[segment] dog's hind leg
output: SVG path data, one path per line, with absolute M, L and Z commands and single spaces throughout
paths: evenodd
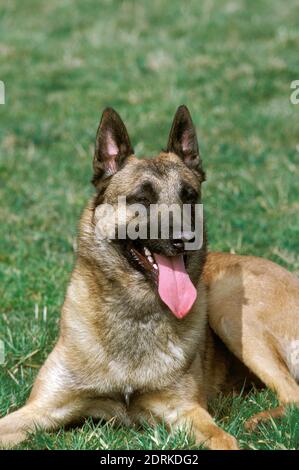
M 296 382 L 299 378 L 299 325 L 298 320 L 299 298 L 299 284 L 297 278 L 282 268 L 268 261 L 257 258 L 244 257 L 233 255 L 215 255 L 211 253 L 206 270 L 206 281 L 209 288 L 208 302 L 209 320 L 210 326 L 232 353 L 261 381 L 268 387 L 277 393 L 280 406 L 272 410 L 264 411 L 252 417 L 248 422 L 247 427 L 253 428 L 259 421 L 283 415 L 285 411 L 285 405 L 294 403 L 299 406 L 299 387 Z
M 227 345 L 232 351 L 258 379 L 277 394 L 279 402 L 279 406 L 273 409 L 260 412 L 249 419 L 246 424 L 246 428 L 252 430 L 259 422 L 264 421 L 270 418 L 276 418 L 284 415 L 285 411 L 286 405 L 293 404 L 299 405 L 299 387 L 291 372 L 290 366 L 281 348 L 278 340 L 264 328 L 259 324 L 251 321 L 244 322 L 242 328 L 242 348 L 236 347 L 237 342 L 232 342 L 228 331 L 234 335 L 234 329 L 235 325 L 232 319 L 223 317 L 217 326 L 217 332 Z
M 279 406 L 273 409 L 260 412 L 249 419 L 246 423 L 245 428 L 252 430 L 260 422 L 271 418 L 275 418 L 285 415 L 286 405 L 292 404 L 299 405 L 299 387 L 290 369 L 290 365 L 287 360 L 280 347 L 280 343 L 265 328 L 261 328 L 260 324 L 249 321 L 243 324 L 242 333 L 242 348 L 236 347 L 236 342 L 232 342 L 228 332 L 234 332 L 234 325 L 232 319 L 223 317 L 218 324 L 217 332 L 231 350 L 259 380 L 272 390 L 276 392 L 279 402 Z
M 287 363 L 279 351 L 274 348 L 269 347 L 265 341 L 263 349 L 259 348 L 257 356 L 254 353 L 248 354 L 244 362 L 254 374 L 258 376 L 264 383 L 267 386 L 276 392 L 279 400 L 280 406 L 269 410 L 265 410 L 256 414 L 247 420 L 244 427 L 248 430 L 253 430 L 260 422 L 265 421 L 271 418 L 276 418 L 284 416 L 287 405 L 292 404 L 299 406 L 299 387 L 296 381 L 293 377 Z

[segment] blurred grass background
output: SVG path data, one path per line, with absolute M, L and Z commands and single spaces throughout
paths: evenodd
M 196 125 L 208 180 L 204 188 L 204 200 L 208 221 L 210 249 L 265 256 L 285 266 L 292 271 L 299 272 L 298 166 L 299 162 L 298 107 L 290 103 L 290 82 L 299 78 L 298 55 L 299 33 L 298 25 L 299 5 L 297 0 L 205 0 L 173 1 L 62 0 L 29 0 L 25 2 L 11 0 L 0 4 L 0 79 L 6 84 L 6 104 L 0 106 L 0 338 L 5 342 L 6 362 L 0 368 L 0 415 L 14 409 L 26 399 L 37 371 L 53 345 L 57 336 L 60 309 L 73 263 L 73 245 L 78 217 L 92 191 L 90 184 L 93 145 L 100 114 L 105 106 L 115 106 L 127 124 L 136 153 L 141 156 L 155 154 L 164 146 L 175 109 L 183 103 L 189 106 Z M 244 448 L 299 448 L 298 410 L 292 409 L 284 420 L 263 425 L 253 434 L 245 433 L 243 426 L 244 419 L 254 412 L 275 405 L 275 396 L 267 391 L 261 393 L 253 392 L 246 398 L 219 399 L 213 406 L 219 423 L 238 437 Z M 54 434 L 40 433 L 21 448 L 174 448 L 191 446 L 192 442 L 182 435 L 169 438 L 162 426 L 157 433 L 149 430 L 142 433 L 95 424 L 89 421 L 83 427 Z M 47 306 L 47 321 L 42 321 L 42 309 Z M 39 319 L 35 318 L 35 305 L 39 305 Z

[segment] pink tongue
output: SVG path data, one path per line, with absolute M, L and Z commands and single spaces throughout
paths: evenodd
M 197 296 L 197 292 L 188 275 L 185 269 L 183 255 L 168 257 L 154 253 L 154 256 L 159 268 L 159 274 L 158 291 L 160 296 L 163 301 L 177 318 L 182 318 L 189 312 L 195 301 Z

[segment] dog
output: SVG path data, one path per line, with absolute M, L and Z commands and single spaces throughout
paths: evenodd
M 299 375 L 299 282 L 296 277 L 273 263 L 258 258 L 207 252 L 207 238 L 204 226 L 201 248 L 185 251 L 186 239 L 182 231 L 179 237 L 134 240 L 98 237 L 97 228 L 103 225 L 103 214 L 99 210 L 106 204 L 117 208 L 118 197 L 124 196 L 132 203 L 141 203 L 148 208 L 153 204 L 190 204 L 193 208 L 201 199 L 201 186 L 205 178 L 194 125 L 187 107 L 181 105 L 175 114 L 166 150 L 151 159 L 136 159 L 125 125 L 117 113 L 109 107 L 104 111 L 97 133 L 93 166 L 93 181 L 96 191 L 83 213 L 79 228 L 76 263 L 68 287 L 62 311 L 59 340 L 39 372 L 26 405 L 0 419 L 0 445 L 5 448 L 12 447 L 26 439 L 27 433 L 40 429 L 51 431 L 86 417 L 117 421 L 129 426 L 141 425 L 145 420 L 152 424 L 163 421 L 170 430 L 185 428 L 194 436 L 196 443 L 212 449 L 238 450 L 237 440 L 218 426 L 207 410 L 208 400 L 221 391 L 230 391 L 258 379 L 279 394 L 280 408 L 254 416 L 248 424 L 254 425 L 263 419 L 283 413 L 286 403 L 299 403 L 299 389 L 296 381 Z

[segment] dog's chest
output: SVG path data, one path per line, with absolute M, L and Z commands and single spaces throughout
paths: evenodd
M 109 344 L 106 350 L 106 383 L 110 385 L 115 391 L 120 391 L 128 396 L 135 391 L 147 390 L 164 386 L 172 382 L 180 369 L 184 368 L 187 360 L 188 352 L 186 346 L 187 343 L 175 334 L 167 324 L 156 322 L 149 322 L 144 324 L 138 323 L 120 328 L 115 332 L 115 336 L 110 338 Z

